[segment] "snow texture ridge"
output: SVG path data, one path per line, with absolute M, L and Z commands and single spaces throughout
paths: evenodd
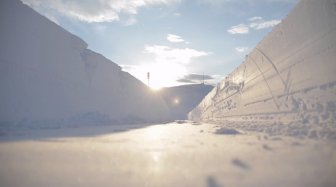
M 120 67 L 103 56 L 88 49 L 85 42 L 39 14 L 17 0 L 3 0 L 0 7 L 0 23 L 1 27 L 0 44 L 0 126 L 29 128 L 33 126 L 37 128 L 47 126 L 51 128 L 66 125 L 85 125 L 138 122 L 164 121 L 168 115 L 168 109 L 163 100 L 149 90 L 146 86 L 126 72 L 122 71 Z
M 234 123 L 246 129 L 251 129 L 249 125 L 260 124 L 255 130 L 268 130 L 276 134 L 280 133 L 294 135 L 299 131 L 305 136 L 318 136 L 336 138 L 336 73 L 336 2 L 332 0 L 302 0 L 294 9 L 274 30 L 263 39 L 246 58 L 244 62 L 231 73 L 209 93 L 199 105 L 189 114 L 189 118 L 193 120 L 219 123 L 223 124 Z M 262 128 L 263 124 L 270 128 Z

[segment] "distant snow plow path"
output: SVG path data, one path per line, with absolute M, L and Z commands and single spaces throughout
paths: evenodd
M 0 186 L 5 187 L 47 187 L 105 186 L 128 187 L 134 186 L 171 187 L 189 186 L 198 187 L 222 187 L 226 186 L 245 187 L 275 186 L 282 187 L 333 187 L 336 183 L 336 142 L 332 139 L 323 140 L 314 138 L 277 135 L 237 129 L 224 125 L 203 124 L 192 122 L 178 121 L 174 123 L 145 126 L 126 125 L 120 126 L 90 127 L 68 129 L 38 130 L 15 132 L 2 132 L 0 138 Z

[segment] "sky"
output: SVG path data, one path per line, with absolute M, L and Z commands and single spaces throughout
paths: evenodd
M 148 72 L 150 72 L 149 87 L 157 88 L 194 83 L 201 83 L 204 79 L 206 83 L 211 84 L 217 83 L 244 61 L 245 56 L 278 24 L 297 4 L 298 0 L 22 0 L 23 2 L 65 29 L 83 39 L 88 44 L 88 48 L 100 53 L 122 67 L 123 71 L 127 71 L 147 85 Z

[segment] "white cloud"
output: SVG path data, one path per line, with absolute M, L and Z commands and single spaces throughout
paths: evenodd
M 231 28 L 226 31 L 229 32 L 231 34 L 245 34 L 249 33 L 249 27 L 247 25 L 243 24 L 239 24 L 239 25 L 232 26 Z
M 281 20 L 275 20 L 277 19 L 265 21 L 262 17 L 256 16 L 257 17 L 252 17 L 247 20 L 251 23 L 247 24 L 241 24 L 230 27 L 231 28 L 226 31 L 229 32 L 231 34 L 245 34 L 249 33 L 250 28 L 255 30 L 259 30 L 264 29 L 271 28 L 275 26 L 281 22 Z
M 254 17 L 252 17 L 248 19 L 248 20 L 252 22 L 262 20 L 262 17 L 256 16 Z
M 275 26 L 281 22 L 281 20 L 273 20 L 265 21 L 261 19 L 256 21 L 251 23 L 250 26 L 252 28 L 256 30 L 271 28 Z
M 109 22 L 116 21 L 120 20 L 120 14 L 133 15 L 137 14 L 139 8 L 148 6 L 159 5 L 166 5 L 180 1 L 181 0 L 100 0 L 98 1 L 86 0 L 32 0 L 21 0 L 26 4 L 38 10 L 45 9 L 50 9 L 55 10 L 62 14 L 82 21 L 91 22 Z
M 248 47 L 236 47 L 235 50 L 240 53 L 246 52 L 248 49 Z
M 167 46 L 155 45 L 146 45 L 145 48 L 144 52 L 146 53 L 150 53 L 155 55 L 155 61 L 161 63 L 168 63 L 189 64 L 193 58 L 199 58 L 197 57 L 207 56 L 211 54 L 211 52 L 198 51 L 198 50 L 187 48 L 182 49 L 178 48 L 172 48 Z
M 170 42 L 175 43 L 185 42 L 186 41 L 179 36 L 171 34 L 168 34 L 166 39 Z

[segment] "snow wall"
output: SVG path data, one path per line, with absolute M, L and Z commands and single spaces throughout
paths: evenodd
M 2 0 L 0 8 L 0 91 L 0 126 L 20 127 L 42 126 L 83 125 L 140 122 L 155 122 L 167 119 L 168 109 L 163 100 L 152 92 L 142 83 L 127 73 L 122 71 L 119 66 L 99 54 L 87 49 L 87 45 L 84 41 L 68 32 L 59 26 L 37 13 L 27 6 L 16 0 Z
M 189 114 L 189 118 L 193 120 L 218 123 L 240 121 L 275 121 L 284 124 L 291 124 L 301 122 L 300 124 L 327 124 L 335 126 L 336 118 L 336 0 L 303 0 L 295 7 L 293 11 L 262 40 L 246 58 L 244 62 L 231 73 L 209 93 L 199 105 Z

